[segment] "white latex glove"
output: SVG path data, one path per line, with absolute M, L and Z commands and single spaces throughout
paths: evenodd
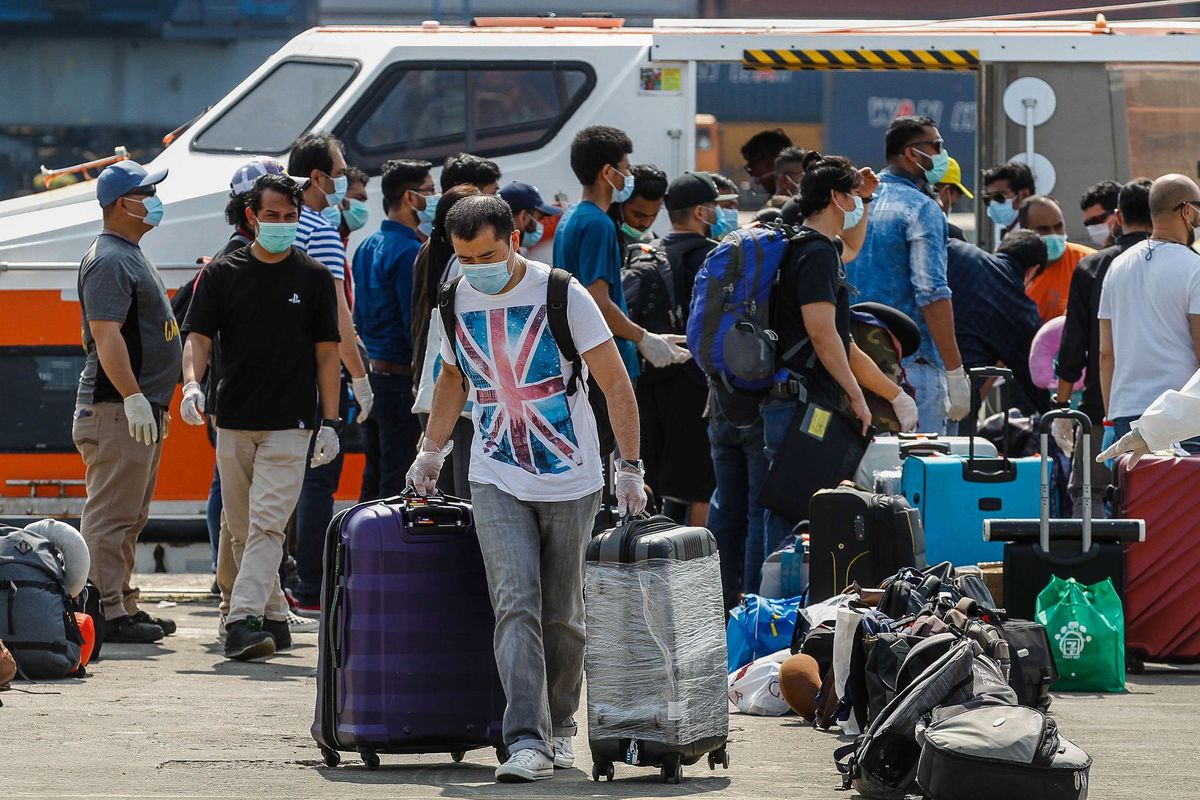
M 331 426 L 323 425 L 317 430 L 315 445 L 310 463 L 310 467 L 315 469 L 331 462 L 336 458 L 340 451 L 340 443 L 337 431 Z
M 918 408 L 914 399 L 901 388 L 898 394 L 890 402 L 900 424 L 902 432 L 911 432 L 917 429 L 919 418 Z
M 647 331 L 641 342 L 636 343 L 639 352 L 652 366 L 661 368 L 688 360 L 692 356 L 689 352 L 672 344 L 661 335 Z
M 204 425 L 205 398 L 202 390 L 197 382 L 189 382 L 183 388 L 183 395 L 180 406 L 180 414 L 185 423 L 195 426 Z
M 373 407 L 374 397 L 368 376 L 364 375 L 363 377 L 352 379 L 351 386 L 354 397 L 359 407 L 358 421 L 367 421 Z
M 949 418 L 954 421 L 963 420 L 971 411 L 971 382 L 962 366 L 958 368 L 947 372 L 948 397 L 947 412 Z
M 1113 459 L 1122 454 L 1129 453 L 1131 457 L 1127 463 L 1128 469 L 1132 469 L 1144 455 L 1150 454 L 1150 450 L 1141 433 L 1137 430 L 1133 429 L 1108 448 L 1096 456 L 1096 461 L 1101 463 Z
M 158 441 L 158 426 L 152 406 L 142 393 L 137 393 L 124 398 L 124 408 L 128 423 L 129 435 L 137 441 L 148 446 Z
M 1073 454 L 1075 444 L 1074 425 L 1070 419 L 1056 419 L 1052 421 L 1051 430 L 1051 434 L 1058 445 L 1068 457 Z
M 618 514 L 622 517 L 639 515 L 645 510 L 647 503 L 643 471 L 623 466 L 618 468 L 616 475 L 615 493 L 618 500 Z
M 409 470 L 406 476 L 406 483 L 414 489 L 419 496 L 426 497 L 437 492 L 437 481 L 446 457 L 452 452 L 454 445 L 453 440 L 448 441 L 444 447 L 440 448 L 427 437 L 423 437 L 421 448 Z

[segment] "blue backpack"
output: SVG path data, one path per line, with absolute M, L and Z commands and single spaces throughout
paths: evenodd
M 776 354 L 776 334 L 771 329 L 771 294 L 778 281 L 779 269 L 792 245 L 804 237 L 805 230 L 796 231 L 784 226 L 763 226 L 750 229 L 738 229 L 727 235 L 708 256 L 696 276 L 686 331 L 688 348 L 705 374 L 732 390 L 760 391 L 769 387 L 779 371 L 780 360 Z M 782 359 L 790 358 L 793 353 L 784 353 Z

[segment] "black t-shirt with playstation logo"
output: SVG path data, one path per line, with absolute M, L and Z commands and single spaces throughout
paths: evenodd
M 339 342 L 335 285 L 328 269 L 294 247 L 283 261 L 269 264 L 256 259 L 249 245 L 210 262 L 199 278 L 182 330 L 212 337 L 220 333 L 222 358 L 217 395 L 217 427 L 244 430 L 281 430 L 313 427 L 317 419 L 316 342 Z

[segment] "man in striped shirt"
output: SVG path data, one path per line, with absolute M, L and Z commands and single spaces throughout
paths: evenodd
M 289 175 L 306 181 L 295 246 L 329 269 L 335 281 L 340 339 L 339 354 L 360 409 L 358 419 L 363 421 L 370 414 L 373 397 L 364 363 L 357 347 L 357 339 L 345 290 L 346 251 L 338 229 L 341 218 L 340 206 L 348 187 L 347 166 L 340 141 L 328 133 L 308 133 L 292 144 L 288 167 Z M 340 481 L 343 461 L 340 454 L 331 463 L 306 470 L 303 488 L 296 509 L 297 546 L 296 556 L 299 585 L 295 592 L 300 613 L 319 614 L 324 534 L 333 514 L 334 494 Z M 339 406 L 341 417 L 345 416 L 349 401 L 343 385 Z

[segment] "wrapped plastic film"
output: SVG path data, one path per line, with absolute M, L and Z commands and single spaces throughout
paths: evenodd
M 687 561 L 652 559 L 634 564 L 587 563 L 585 581 L 587 639 L 586 662 L 590 739 L 624 738 L 680 745 L 728 734 L 726 647 L 718 554 L 714 554 Z

